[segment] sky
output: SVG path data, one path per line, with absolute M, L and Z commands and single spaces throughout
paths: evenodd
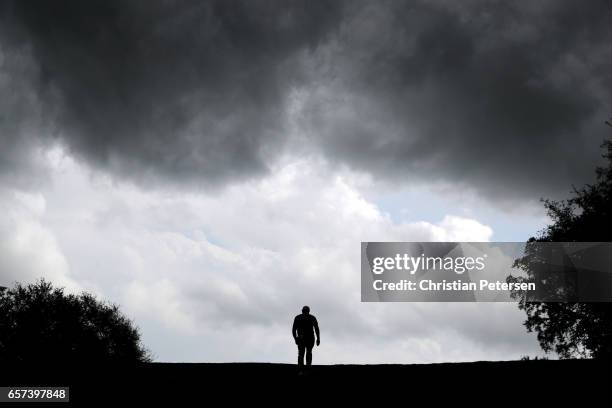
M 294 361 L 296 352 L 290 333 L 292 319 L 306 303 L 320 322 L 323 342 L 313 358 L 318 363 L 406 363 L 514 359 L 541 354 L 536 338 L 522 327 L 525 315 L 511 303 L 360 303 L 360 241 L 525 241 L 548 223 L 540 198 L 568 198 L 572 187 L 593 181 L 595 166 L 601 163 L 600 144 L 611 133 L 603 122 L 612 114 L 612 7 L 605 1 L 578 2 L 561 0 L 533 2 L 469 1 L 305 1 L 28 1 L 1 1 L 0 5 L 0 286 L 44 278 L 71 291 L 86 290 L 115 303 L 140 327 L 144 342 L 158 361 Z

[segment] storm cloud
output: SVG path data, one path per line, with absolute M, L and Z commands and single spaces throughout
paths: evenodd
M 328 80 L 322 85 L 305 91 L 302 97 L 303 126 L 327 155 L 393 181 L 444 180 L 477 190 L 491 198 L 534 198 L 568 192 L 570 184 L 590 180 L 602 140 L 611 134 L 602 121 L 612 112 L 611 88 L 612 82 L 612 8 L 605 2 L 578 3 L 558 1 L 544 2 L 433 1 L 429 2 L 369 2 L 346 18 L 336 38 L 321 50 L 320 58 L 333 68 Z
M 48 107 L 58 105 L 56 137 L 65 143 L 73 154 L 93 164 L 139 181 L 150 182 L 157 179 L 187 182 L 194 179 L 213 183 L 265 172 L 267 158 L 276 152 L 283 141 L 284 98 L 290 86 L 300 81 L 300 67 L 296 65 L 296 56 L 317 47 L 338 20 L 341 2 L 272 1 L 148 2 L 127 1 L 74 1 L 54 2 L 36 1 L 6 3 L 2 8 L 4 46 L 13 52 L 17 49 L 32 55 L 40 75 L 32 80 L 32 88 L 45 97 Z
M 301 152 L 321 154 L 332 163 L 345 164 L 385 180 L 408 182 L 452 182 L 496 200 L 564 195 L 571 184 L 589 181 L 599 156 L 599 144 L 610 132 L 602 123 L 612 112 L 612 7 L 605 1 L 582 3 L 567 1 L 517 2 L 467 1 L 210 1 L 201 3 L 184 1 L 110 1 L 6 2 L 2 7 L 2 43 L 5 54 L 29 56 L 32 64 L 29 86 L 44 112 L 52 112 L 53 123 L 41 137 L 61 141 L 74 156 L 121 178 L 148 185 L 160 182 L 217 185 L 266 174 L 280 156 Z M 16 135 L 3 126 L 1 138 L 5 144 Z M 14 113 L 13 120 L 29 122 L 28 111 Z M 21 70 L 2 65 L 6 77 L 19 74 Z

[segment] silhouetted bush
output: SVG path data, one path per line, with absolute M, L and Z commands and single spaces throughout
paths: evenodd
M 141 344 L 139 331 L 128 318 L 122 315 L 117 306 L 98 301 L 92 295 L 85 293 L 78 295 L 68 294 L 61 288 L 55 288 L 48 282 L 42 280 L 36 283 L 25 286 L 18 284 L 13 288 L 0 291 L 0 362 L 9 363 L 21 362 L 38 364 L 51 362 L 72 363 L 110 362 L 115 363 L 142 362 L 150 361 L 149 353 Z

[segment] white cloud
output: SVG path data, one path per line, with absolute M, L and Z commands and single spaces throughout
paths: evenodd
M 3 215 L 0 219 L 0 286 L 12 286 L 15 282 L 30 283 L 42 277 L 52 281 L 71 290 L 78 290 L 78 285 L 69 276 L 68 262 L 59 248 L 55 235 L 42 221 L 46 210 L 46 203 L 44 197 L 40 194 L 33 194 L 11 189 L 0 190 L 0 211 Z
M 360 241 L 445 240 L 489 241 L 493 230 L 473 219 L 449 215 L 437 223 L 396 223 L 359 192 L 359 175 L 330 170 L 325 164 L 309 158 L 284 162 L 266 179 L 235 185 L 213 194 L 153 191 L 145 192 L 126 184 L 117 184 L 101 174 L 93 174 L 57 149 L 49 154 L 53 183 L 44 190 L 14 199 L 12 205 L 24 213 L 11 227 L 28 236 L 23 247 L 42 256 L 24 252 L 14 261 L 65 285 L 67 275 L 87 289 L 120 304 L 125 312 L 142 327 L 145 342 L 160 360 L 217 361 L 260 361 L 293 362 L 295 352 L 290 333 L 291 320 L 303 304 L 309 304 L 321 323 L 323 347 L 315 352 L 316 363 L 407 362 L 515 358 L 538 351 L 535 339 L 523 332 L 521 312 L 512 304 L 365 304 L 360 302 Z M 2 243 L 15 245 L 8 228 L 3 228 Z

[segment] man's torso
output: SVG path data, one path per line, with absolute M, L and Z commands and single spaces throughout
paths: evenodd
M 300 314 L 295 317 L 295 323 L 297 334 L 299 338 L 308 339 L 314 339 L 314 330 L 316 319 L 313 315 Z

